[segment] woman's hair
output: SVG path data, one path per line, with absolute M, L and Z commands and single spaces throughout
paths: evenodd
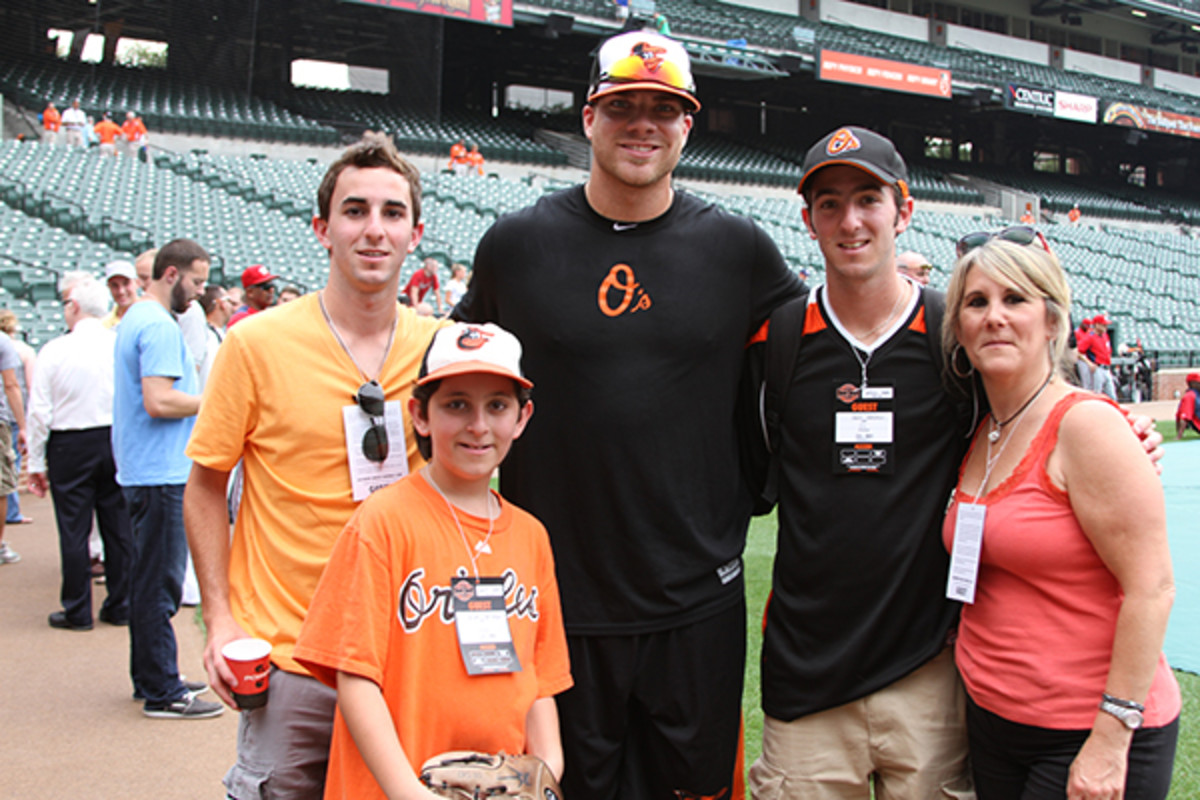
M 997 238 L 965 253 L 955 264 L 946 293 L 946 315 L 942 330 L 942 344 L 948 368 L 954 369 L 955 349 L 958 345 L 957 333 L 967 277 L 972 269 L 979 269 L 989 278 L 1028 297 L 1041 298 L 1045 301 L 1049 324 L 1053 330 L 1051 349 L 1055 367 L 1065 371 L 1065 353 L 1070 333 L 1070 291 L 1065 274 L 1057 257 L 1038 243 L 1023 245 Z
M 0 330 L 11 336 L 17 330 L 18 324 L 18 320 L 16 314 L 9 309 L 0 310 Z
M 441 384 L 441 380 L 434 380 L 422 385 L 415 385 L 411 396 L 419 403 L 422 416 L 428 418 L 429 399 L 434 395 Z M 430 437 L 417 432 L 414 425 L 413 433 L 421 456 L 428 461 L 432 458 L 432 443 Z M 513 385 L 519 408 L 523 408 L 532 398 L 532 390 L 514 380 Z

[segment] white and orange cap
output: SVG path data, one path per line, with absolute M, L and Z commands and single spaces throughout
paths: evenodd
M 701 106 L 695 95 L 696 89 L 688 53 L 680 42 L 657 33 L 639 30 L 620 34 L 602 42 L 595 59 L 589 84 L 588 103 L 615 93 L 636 90 L 665 92 L 676 95 L 688 101 L 692 112 L 699 111 Z
M 526 388 L 531 388 L 534 384 L 522 375 L 520 364 L 522 347 L 516 336 L 492 323 L 480 324 L 460 322 L 438 330 L 425 354 L 417 381 L 418 385 L 463 374 L 488 373 L 511 378 Z

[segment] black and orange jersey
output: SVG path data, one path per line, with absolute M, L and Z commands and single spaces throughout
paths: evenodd
M 478 244 L 471 287 L 456 312 L 467 320 L 497 322 L 523 340 L 525 373 L 534 381 L 535 417 L 501 469 L 501 491 L 546 524 L 554 548 L 568 634 L 626 634 L 668 629 L 711 615 L 742 600 L 741 560 L 752 502 L 740 476 L 733 420 L 736 391 L 746 341 L 778 304 L 800 293 L 801 285 L 767 235 L 751 221 L 678 191 L 668 212 L 650 222 L 630 223 L 604 218 L 591 209 L 580 186 L 541 199 L 532 207 L 500 218 Z
M 967 424 L 947 395 L 926 336 L 924 294 L 909 308 L 902 324 L 867 352 L 854 346 L 823 302 L 824 291 L 818 288 L 810 299 L 803 341 L 781 415 L 781 467 L 778 508 L 780 530 L 771 599 L 766 613 L 762 659 L 763 707 L 770 716 L 786 721 L 865 696 L 917 669 L 943 650 L 958 607 L 944 598 L 949 559 L 941 542 L 941 525 L 966 442 Z M 890 446 L 880 448 L 877 458 L 889 461 L 888 469 L 873 470 L 869 454 L 860 454 L 859 470 L 848 469 L 838 455 L 852 447 L 835 443 L 836 413 L 874 410 L 868 396 L 886 396 L 892 430 Z M 864 359 L 872 394 L 860 391 Z

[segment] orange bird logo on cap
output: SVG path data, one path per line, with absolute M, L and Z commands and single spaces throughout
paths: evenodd
M 456 345 L 462 350 L 476 350 L 482 348 L 492 335 L 478 328 L 472 327 L 464 331 L 457 340 Z
M 856 150 L 861 147 L 861 143 L 853 133 L 847 128 L 843 128 L 836 132 L 827 145 L 827 153 L 832 156 L 848 151 Z

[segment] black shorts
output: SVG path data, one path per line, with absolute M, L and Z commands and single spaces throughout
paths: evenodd
M 745 601 L 708 618 L 663 632 L 624 636 L 568 636 L 574 687 L 557 697 L 566 764 L 562 785 L 565 797 L 592 800 L 673 800 L 680 798 L 730 796 L 739 742 L 745 653 Z
M 1070 767 L 1091 730 L 1054 730 L 1011 722 L 978 706 L 967 697 L 967 728 L 976 793 L 979 800 L 1061 800 L 1066 797 Z M 1130 750 L 1124 797 L 1128 800 L 1163 800 L 1169 792 L 1178 732 L 1178 718 L 1164 727 L 1139 729 L 1134 734 Z

